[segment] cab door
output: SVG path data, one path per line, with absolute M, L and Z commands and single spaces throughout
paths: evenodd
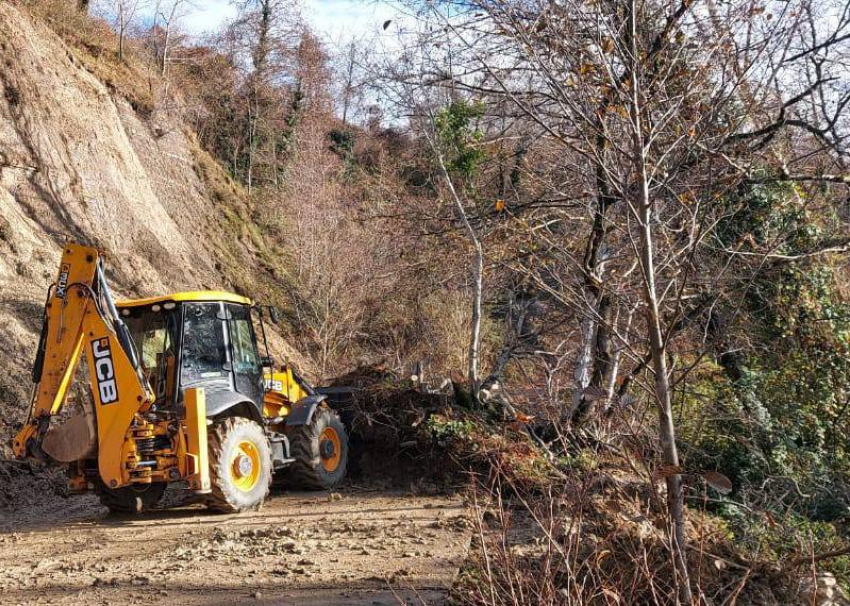
M 225 304 L 227 309 L 228 329 L 230 338 L 232 367 L 235 380 L 236 391 L 249 398 L 259 406 L 262 406 L 264 391 L 262 369 L 249 308 L 243 305 Z

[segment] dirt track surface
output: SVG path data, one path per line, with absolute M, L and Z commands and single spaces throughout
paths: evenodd
M 351 489 L 338 495 L 323 493 L 273 493 L 261 512 L 233 515 L 214 515 L 196 507 L 149 513 L 139 517 L 108 516 L 91 497 L 70 498 L 61 509 L 35 506 L 31 510 L 0 513 L 0 601 L 4 604 L 164 604 L 215 605 L 236 604 L 320 606 L 348 605 L 441 604 L 466 553 L 471 533 L 461 499 Z

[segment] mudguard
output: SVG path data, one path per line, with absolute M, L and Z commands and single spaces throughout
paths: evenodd
M 326 395 L 315 394 L 303 398 L 294 405 L 285 420 L 285 426 L 287 427 L 308 425 L 310 423 L 317 407 L 326 399 Z
M 212 391 L 207 392 L 206 401 L 206 414 L 208 418 L 211 418 L 223 415 L 229 410 L 239 407 L 237 416 L 245 416 L 257 422 L 262 421 L 262 415 L 260 407 L 254 402 L 237 392 L 228 390 Z

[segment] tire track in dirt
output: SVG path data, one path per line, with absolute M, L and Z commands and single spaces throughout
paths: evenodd
M 237 604 L 321 606 L 351 605 L 442 604 L 470 545 L 471 529 L 461 498 L 351 489 L 338 496 L 325 493 L 273 493 L 261 512 L 215 516 L 197 505 L 131 517 L 108 516 L 89 496 L 67 501 L 68 507 L 0 512 L 0 593 L 3 604 L 163 604 L 214 605 Z

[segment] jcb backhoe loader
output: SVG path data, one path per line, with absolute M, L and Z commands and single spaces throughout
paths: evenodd
M 226 292 L 200 291 L 115 303 L 105 279 L 103 256 L 97 249 L 70 243 L 64 249 L 57 280 L 48 291 L 43 325 L 32 375 L 34 385 L 29 419 L 13 441 L 15 456 L 67 465 L 71 488 L 79 492 L 95 490 L 109 509 L 116 512 L 138 512 L 155 506 L 169 483 L 182 482 L 213 510 L 231 512 L 259 508 L 268 493 L 273 472 L 281 471 L 284 479 L 310 489 L 332 488 L 345 476 L 349 440 L 338 416 L 290 366 L 273 370 L 265 338 L 264 316 L 275 318 L 272 308 L 253 305 L 249 299 Z M 91 396 L 66 407 L 74 378 L 80 374 L 91 386 Z M 265 345 L 265 356 L 260 356 L 255 321 Z M 88 365 L 78 370 L 83 356 Z

